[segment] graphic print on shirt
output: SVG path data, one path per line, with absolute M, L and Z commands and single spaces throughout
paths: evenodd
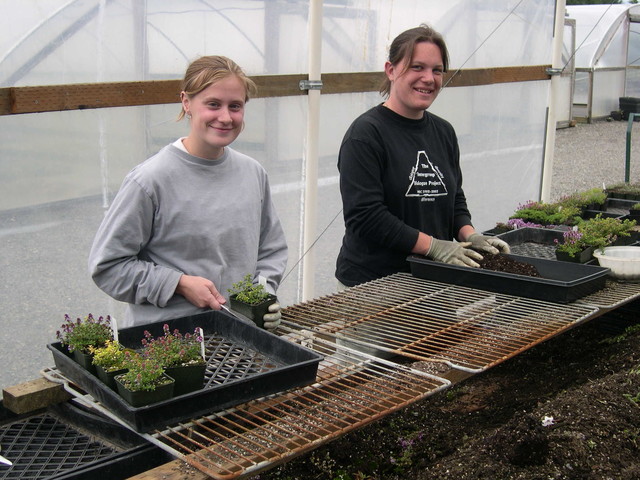
M 446 196 L 448 192 L 441 173 L 439 169 L 432 164 L 425 151 L 418 151 L 416 162 L 409 175 L 410 183 L 404 197 L 425 197 Z

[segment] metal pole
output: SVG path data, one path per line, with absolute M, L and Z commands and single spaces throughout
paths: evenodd
M 318 167 L 318 147 L 319 125 L 320 89 L 309 88 L 308 93 L 308 108 L 305 165 L 305 209 L 303 231 L 303 248 L 300 255 L 304 255 L 302 269 L 302 302 L 314 297 L 315 256 L 312 247 L 316 234 L 317 187 Z M 322 30 L 322 0 L 311 0 L 309 8 L 309 82 L 321 82 L 321 52 Z
M 625 170 L 625 183 L 629 183 L 630 179 L 630 165 L 631 143 L 631 135 L 634 119 L 636 116 L 640 116 L 640 114 L 634 113 L 629 113 L 628 123 L 626 135 L 626 147 Z
M 545 143 L 543 158 L 542 178 L 541 187 L 541 200 L 545 202 L 549 201 L 550 197 L 554 155 L 556 132 L 556 103 L 559 97 L 557 92 L 560 86 L 561 78 L 561 74 L 552 74 L 550 88 L 549 105 L 547 112 L 547 117 Z M 564 23 L 564 17 L 566 8 L 566 4 L 565 0 L 557 0 L 556 4 L 552 60 L 552 72 L 556 73 L 562 69 L 562 54 Z

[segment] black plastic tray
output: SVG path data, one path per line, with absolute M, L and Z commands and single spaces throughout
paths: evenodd
M 162 326 L 167 323 L 171 330 L 178 328 L 181 333 L 192 333 L 197 326 L 203 329 L 207 346 L 207 369 L 204 388 L 168 400 L 141 407 L 133 407 L 96 377 L 84 369 L 65 353 L 59 341 L 46 346 L 53 354 L 56 367 L 66 376 L 136 431 L 146 432 L 193 417 L 221 410 L 250 400 L 314 382 L 322 355 L 293 343 L 257 327 L 253 323 L 243 322 L 223 312 L 211 311 L 197 315 L 119 330 L 119 340 L 125 347 L 140 348 L 145 329 L 155 336 L 162 335 Z
M 553 260 L 513 255 L 507 255 L 515 260 L 529 263 L 535 266 L 542 277 L 532 277 L 469 267 L 457 266 L 429 260 L 425 257 L 412 255 L 407 258 L 411 267 L 411 272 L 415 277 L 500 293 L 560 303 L 570 303 L 605 287 L 606 279 L 610 269 L 593 265 L 575 264 L 568 262 L 560 262 Z
M 620 218 L 628 215 L 630 208 L 638 202 L 634 200 L 630 200 L 617 198 L 608 198 L 602 208 L 597 210 L 585 210 L 583 217 L 586 219 L 592 218 L 601 213 L 603 218 L 613 217 L 614 218 Z
M 529 257 L 544 258 L 554 260 L 556 247 L 555 240 L 562 242 L 564 232 L 557 230 L 527 227 L 517 229 L 497 235 L 497 237 L 508 243 L 511 249 L 511 254 Z
M 555 245 L 554 240 L 562 241 L 563 239 L 564 231 L 551 229 L 526 227 L 516 229 L 496 235 L 501 239 L 510 244 L 518 245 L 527 242 L 533 242 L 548 245 Z

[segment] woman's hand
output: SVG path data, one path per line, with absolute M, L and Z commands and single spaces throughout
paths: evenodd
M 477 262 L 481 261 L 483 257 L 478 253 L 468 248 L 472 245 L 469 241 L 460 243 L 432 238 L 430 248 L 425 254 L 428 258 L 445 263 L 462 266 L 479 267 Z
M 508 244 L 502 240 L 494 237 L 482 235 L 477 233 L 473 233 L 467 238 L 467 242 L 470 242 L 473 249 L 486 252 L 493 254 L 504 253 L 510 253 L 510 248 Z
M 216 310 L 220 310 L 222 304 L 226 303 L 226 299 L 218 292 L 213 282 L 205 278 L 197 276 L 191 276 L 183 274 L 180 279 L 176 288 L 175 293 L 181 295 L 194 305 L 200 308 L 210 308 Z

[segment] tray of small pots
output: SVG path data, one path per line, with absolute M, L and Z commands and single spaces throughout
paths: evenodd
M 73 321 L 68 315 L 58 335 L 58 341 L 47 345 L 60 372 L 136 431 L 147 432 L 190 418 L 219 411 L 254 399 L 313 383 L 316 379 L 317 368 L 322 356 L 311 350 L 288 341 L 249 322 L 244 322 L 222 311 L 209 311 L 200 314 L 119 330 L 115 339 L 109 317 L 87 317 Z

